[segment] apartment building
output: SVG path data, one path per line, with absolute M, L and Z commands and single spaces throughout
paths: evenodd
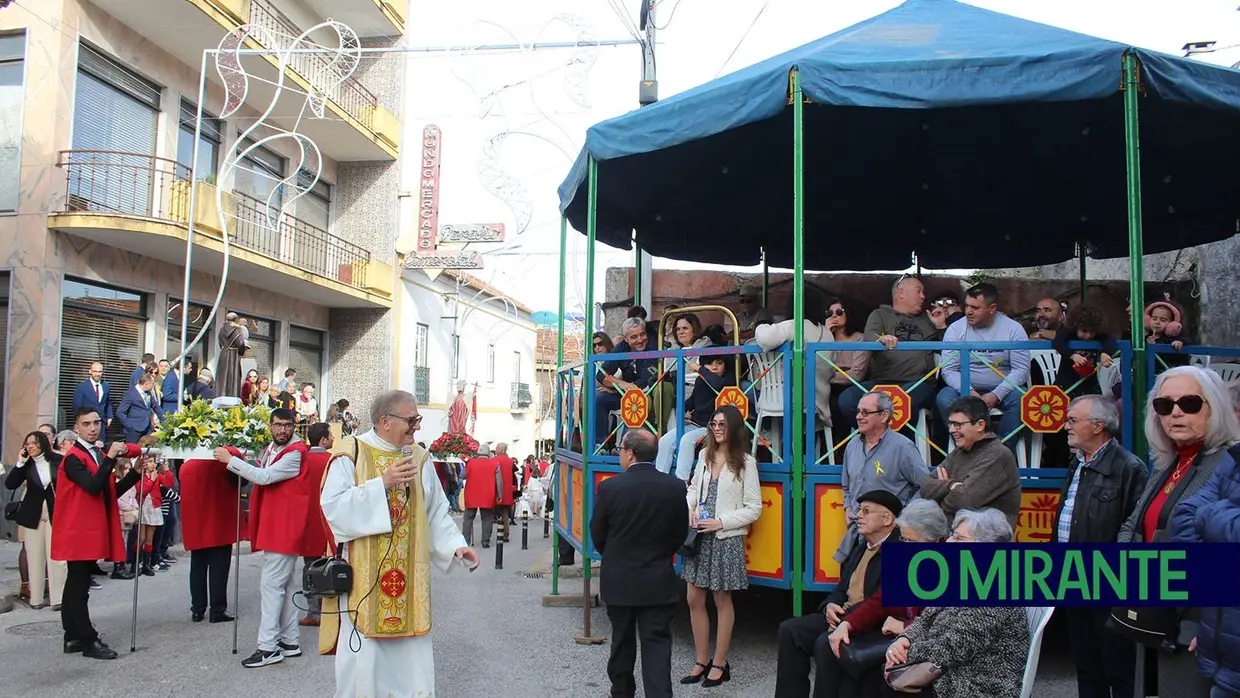
M 213 59 L 208 66 L 201 128 L 195 128 L 203 54 L 242 24 L 263 27 L 242 47 L 263 50 L 262 37 L 296 36 L 331 17 L 352 27 L 364 48 L 396 45 L 404 34 L 404 3 L 366 0 L 37 0 L 0 9 L 0 301 L 0 349 L 3 353 L 3 457 L 14 459 L 23 434 L 41 422 L 66 423 L 74 389 L 94 360 L 102 361 L 118 402 L 142 353 L 171 358 L 179 354 L 182 316 L 188 313 L 192 335 L 200 331 L 219 287 L 224 243 L 217 209 L 224 207 L 231 263 L 219 313 L 192 355 L 211 367 L 218 353 L 216 332 L 227 310 L 248 320 L 254 359 L 260 374 L 278 377 L 289 367 L 318 386 L 321 405 L 344 396 L 360 407 L 393 384 L 393 302 L 403 67 L 396 54 L 365 54 L 349 79 L 324 85 L 328 56 L 296 53 L 284 69 L 285 91 L 270 111 L 271 131 L 253 131 L 251 141 L 239 140 L 275 100 L 280 61 L 269 55 L 244 58 L 254 76 L 239 105 L 229 104 Z M 236 168 L 223 168 L 229 156 L 282 129 L 305 134 L 318 146 L 322 161 L 306 162 L 292 138 L 252 150 Z M 188 303 L 183 296 L 188 222 L 193 218 L 195 233 Z M 298 91 L 315 87 L 324 95 L 322 119 L 311 115 Z
M 447 429 L 447 412 L 455 398 L 457 382 L 465 382 L 470 405 L 477 394 L 477 417 L 472 434 L 481 442 L 508 442 L 510 455 L 520 458 L 534 452 L 538 406 L 535 373 L 536 327 L 529 308 L 506 297 L 501 291 L 464 272 L 445 272 L 432 279 L 420 269 L 404 270 L 400 282 L 398 355 L 403 357 L 398 370 L 398 387 L 416 394 L 423 418 L 419 439 L 429 444 Z

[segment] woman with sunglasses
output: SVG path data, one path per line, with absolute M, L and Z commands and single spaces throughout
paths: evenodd
M 704 687 L 717 686 L 731 679 L 727 657 L 735 618 L 731 592 L 748 588 L 744 537 L 763 511 L 757 462 L 749 453 L 749 432 L 738 409 L 730 404 L 714 412 L 708 423 L 707 443 L 688 488 L 689 524 L 700 532 L 696 554 L 685 558 L 682 576 L 686 582 L 695 650 L 695 668 L 681 680 L 682 684 L 702 683 Z M 707 592 L 712 593 L 716 605 L 718 626 L 713 661 L 710 652 L 710 622 L 706 602 Z
M 855 350 L 839 350 L 830 353 L 828 357 L 839 370 L 832 369 L 830 379 L 831 388 L 830 401 L 830 410 L 832 417 L 834 442 L 838 444 L 843 442 L 848 436 L 851 430 L 846 420 L 840 416 L 839 403 L 839 396 L 856 382 L 865 381 L 871 352 Z M 838 298 L 831 298 L 828 303 L 826 326 L 835 342 L 860 342 L 864 340 L 862 329 L 865 316 L 857 312 L 853 312 Z
M 1240 441 L 1240 425 L 1233 411 L 1226 384 L 1216 372 L 1194 366 L 1171 368 L 1158 376 L 1148 398 L 1144 429 L 1156 470 L 1150 477 L 1133 513 L 1119 530 L 1118 543 L 1172 541 L 1172 514 L 1180 504 L 1202 489 L 1219 468 L 1233 461 L 1226 449 Z M 1196 658 L 1188 652 L 1159 653 L 1157 661 L 1158 695 L 1207 695 L 1210 689 L 1196 674 Z M 1196 633 L 1198 612 L 1195 608 L 1180 626 L 1179 646 L 1187 646 Z M 1186 687 L 1197 687 L 1201 690 L 1182 692 Z

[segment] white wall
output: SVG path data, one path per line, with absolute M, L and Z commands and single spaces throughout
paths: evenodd
M 407 271 L 401 284 L 400 357 L 402 364 L 399 388 L 413 392 L 417 328 L 418 323 L 427 325 L 429 330 L 430 401 L 421 411 L 424 418 L 417 440 L 429 443 L 446 430 L 448 408 L 455 396 L 455 380 L 451 379 L 452 315 L 459 330 L 461 351 L 459 379 L 467 382 L 467 401 L 477 383 L 478 419 L 473 436 L 483 442 L 508 442 L 511 455 L 522 457 L 533 450 L 534 412 L 538 404 L 534 360 L 536 328 L 526 311 L 505 310 L 505 303 L 488 295 L 479 296 L 473 303 L 469 302 L 478 292 L 467 287 L 461 287 L 459 307 L 455 313 L 449 300 L 455 296 L 456 280 L 443 275 L 432 283 L 422 271 Z M 511 410 L 511 385 L 514 381 L 529 384 L 534 401 L 527 409 Z M 494 381 L 488 381 L 487 368 L 488 346 L 493 343 L 495 348 Z M 514 352 L 521 355 L 520 374 L 514 374 Z

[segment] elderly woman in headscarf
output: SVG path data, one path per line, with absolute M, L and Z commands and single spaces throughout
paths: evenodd
M 891 645 L 887 653 L 887 667 L 908 663 L 931 662 L 943 671 L 932 685 L 934 698 L 1015 698 L 1020 695 L 1029 648 L 1029 630 L 1026 610 L 1021 607 L 929 607 L 924 609 Z M 1005 514 L 993 507 L 980 510 L 961 510 L 956 513 L 949 542 L 1011 542 L 1015 535 Z
M 1217 470 L 1233 462 L 1227 448 L 1240 441 L 1240 429 L 1227 386 L 1217 372 L 1194 366 L 1181 366 L 1167 370 L 1158 376 L 1147 400 L 1144 431 L 1156 470 L 1150 477 L 1133 513 L 1119 530 L 1118 542 L 1169 542 L 1174 537 L 1170 523 L 1176 509 L 1203 488 Z M 1158 695 L 1207 696 L 1210 692 L 1209 682 L 1197 676 L 1197 662 L 1192 654 L 1182 651 L 1171 653 L 1159 651 L 1157 657 Z M 1173 639 L 1178 647 L 1188 646 L 1197 633 L 1200 609 L 1189 609 Z

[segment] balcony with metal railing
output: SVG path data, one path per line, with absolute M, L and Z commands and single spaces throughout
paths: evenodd
M 511 385 L 511 410 L 524 410 L 530 407 L 534 403 L 529 383 L 513 382 Z
M 332 307 L 390 307 L 392 268 L 374 259 L 368 250 L 292 216 L 269 215 L 267 203 L 241 192 L 220 191 L 212 184 L 201 180 L 193 187 L 193 172 L 180 162 L 144 154 L 96 150 L 62 150 L 58 163 L 65 175 L 64 204 L 49 217 L 48 227 L 183 266 L 185 259 L 185 242 L 191 217 L 195 228 L 193 267 L 218 275 L 223 262 L 223 231 L 227 231 L 232 248 L 229 279 Z
M 428 366 L 414 366 L 414 394 L 417 402 L 422 405 L 427 405 L 430 401 L 430 371 Z

